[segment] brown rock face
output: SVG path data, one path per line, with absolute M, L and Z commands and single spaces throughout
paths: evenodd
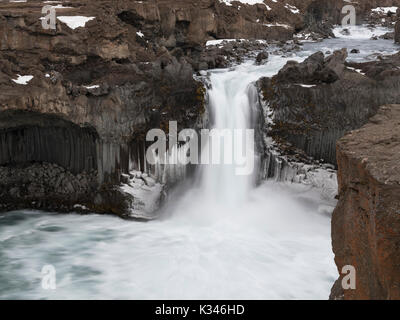
M 338 177 L 340 198 L 338 205 L 333 214 L 332 225 L 333 248 L 338 269 L 340 274 L 344 265 L 353 265 L 356 270 L 356 290 L 342 290 L 342 276 L 336 282 L 332 290 L 331 299 L 400 299 L 400 164 L 400 105 L 388 105 L 380 108 L 378 114 L 371 119 L 369 123 L 360 129 L 351 132 L 340 140 L 337 145 L 337 156 L 339 167 Z

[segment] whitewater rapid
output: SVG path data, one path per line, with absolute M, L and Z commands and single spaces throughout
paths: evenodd
M 196 182 L 186 182 L 174 191 L 160 219 L 146 223 L 130 222 L 111 216 L 89 215 L 65 215 L 26 211 L 0 214 L 0 299 L 41 299 L 327 299 L 334 281 L 338 276 L 331 247 L 330 228 L 330 215 L 337 201 L 323 199 L 320 190 L 303 185 L 277 183 L 269 181 L 258 187 L 254 186 L 254 176 L 239 177 L 233 174 L 232 167 L 207 166 L 200 169 Z M 383 41 L 374 42 L 364 39 L 352 40 L 350 46 L 346 37 L 315 44 L 305 44 L 303 51 L 290 56 L 271 55 L 267 64 L 259 67 L 250 61 L 231 69 L 210 71 L 210 104 L 214 128 L 251 128 L 252 87 L 251 83 L 263 76 L 271 76 L 277 73 L 288 60 L 302 61 L 313 52 L 327 48 L 331 51 L 345 47 L 360 46 L 364 41 L 363 50 L 356 59 L 364 59 L 377 50 L 375 45 Z M 53 265 L 56 271 L 57 290 L 44 290 L 41 285 L 42 277 L 41 270 L 44 265 Z M 380 50 L 390 53 L 396 49 L 385 41 Z
M 86 216 L 53 214 L 34 212 L 20 212 L 0 216 L 0 284 L 0 299 L 51 299 L 327 299 L 331 287 L 337 275 L 330 243 L 330 223 L 329 212 L 334 207 L 330 203 L 323 207 L 318 191 L 299 185 L 288 186 L 269 182 L 252 192 L 249 202 L 228 211 L 224 205 L 210 206 L 201 203 L 193 189 L 180 202 L 171 208 L 174 216 L 149 223 L 126 222 L 114 217 L 95 215 Z M 57 290 L 43 290 L 41 286 L 43 265 L 52 265 L 56 268 Z
M 231 165 L 211 165 L 200 168 L 197 184 L 189 185 L 184 184 L 172 194 L 161 220 L 145 223 L 127 222 L 113 217 L 95 216 L 58 215 L 33 212 L 0 215 L 0 250 L 2 257 L 0 264 L 0 298 L 18 298 L 85 299 L 89 298 L 134 299 L 326 299 L 337 275 L 330 243 L 330 213 L 336 203 L 323 201 L 319 191 L 300 185 L 284 185 L 268 182 L 258 188 L 254 187 L 253 176 L 236 176 Z M 251 128 L 250 113 L 251 83 L 261 77 L 274 75 L 287 60 L 273 55 L 266 66 L 256 66 L 250 61 L 231 70 L 215 70 L 211 74 L 212 89 L 209 93 L 214 128 Z M 53 265 L 57 272 L 57 288 L 54 292 L 41 289 L 41 270 L 44 265 Z M 5 274 L 13 274 L 12 278 L 4 278 Z

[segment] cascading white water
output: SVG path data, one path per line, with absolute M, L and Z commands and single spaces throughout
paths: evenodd
M 107 216 L 63 216 L 33 213 L 27 215 L 15 213 L 0 217 L 0 252 L 5 258 L 0 272 L 14 273 L 21 285 L 14 287 L 6 280 L 2 279 L 4 291 L 0 287 L 0 297 L 51 298 L 81 298 L 192 299 L 261 299 L 326 298 L 333 282 L 337 276 L 330 247 L 329 217 L 322 213 L 331 211 L 334 204 L 322 200 L 318 191 L 306 186 L 286 186 L 268 183 L 258 188 L 253 187 L 253 176 L 236 176 L 232 166 L 218 165 L 205 165 L 200 170 L 200 183 L 196 186 L 183 185 L 175 192 L 165 210 L 164 218 L 147 224 L 123 221 Z M 251 128 L 251 109 L 256 98 L 251 83 L 261 77 L 274 75 L 288 60 L 277 56 L 271 56 L 269 64 L 257 67 L 251 62 L 238 66 L 233 70 L 213 71 L 211 75 L 212 89 L 209 93 L 214 128 L 223 129 Z M 53 264 L 57 271 L 57 291 L 42 291 L 40 270 L 46 264 Z M 27 255 L 27 251 L 34 255 L 36 259 L 28 259 L 19 270 L 6 263 Z M 29 291 L 23 286 L 25 282 L 32 283 Z M 23 220 L 14 226 L 13 217 Z M 24 244 L 33 242 L 36 246 L 28 247 Z
M 208 91 L 210 106 L 209 106 L 212 119 L 212 128 L 219 130 L 227 130 L 233 134 L 234 130 L 243 130 L 242 140 L 245 140 L 245 129 L 254 129 L 255 123 L 252 123 L 257 107 L 255 103 L 258 97 L 257 89 L 251 84 L 263 76 L 272 76 L 285 64 L 286 60 L 276 56 L 272 56 L 269 64 L 265 66 L 256 66 L 251 61 L 238 66 L 230 72 L 218 70 L 212 71 L 210 78 L 212 88 Z M 199 190 L 198 197 L 203 197 L 205 201 L 214 205 L 217 203 L 222 203 L 226 206 L 236 206 L 244 203 L 253 187 L 257 166 L 256 159 L 254 159 L 254 169 L 252 174 L 246 175 L 238 175 L 235 170 L 238 164 L 231 164 L 209 165 L 200 170 L 202 182 L 201 189 Z M 248 162 L 251 162 L 255 152 L 254 147 L 247 150 L 254 154 L 246 154 Z M 243 145 L 240 149 L 245 153 L 246 143 L 243 141 Z M 301 61 L 303 59 L 298 57 L 293 57 L 292 59 Z M 238 148 L 238 141 L 236 140 L 233 148 Z M 224 146 L 222 145 L 221 154 L 224 154 Z
M 173 195 L 162 219 L 147 223 L 129 222 L 110 216 L 90 215 L 86 216 L 53 214 L 40 212 L 16 212 L 0 215 L 0 299 L 12 298 L 27 299 L 96 299 L 100 298 L 121 299 L 327 299 L 332 285 L 338 276 L 331 249 L 330 228 L 330 214 L 336 202 L 322 199 L 318 189 L 298 184 L 291 185 L 268 182 L 254 189 L 251 176 L 236 176 L 228 166 L 203 166 L 200 172 L 200 183 L 196 185 L 183 184 Z M 272 76 L 289 60 L 302 60 L 316 50 L 330 50 L 360 46 L 364 49 L 355 59 L 362 59 L 376 51 L 377 43 L 388 52 L 396 49 L 392 42 L 363 40 L 348 42 L 344 39 L 331 39 L 324 42 L 304 45 L 305 50 L 292 57 L 271 56 L 267 65 L 256 66 L 250 61 L 231 70 L 211 71 L 212 89 L 209 93 L 215 128 L 251 128 L 251 107 L 255 98 L 250 83 L 263 76 Z M 41 286 L 43 265 L 53 265 L 57 272 L 57 291 L 45 291 Z M 160 166 L 160 176 L 167 174 Z
M 127 222 L 107 216 L 64 216 L 35 213 L 15 213 L 0 217 L 0 273 L 13 274 L 19 286 L 1 278 L 0 297 L 47 298 L 74 298 L 197 299 L 326 299 L 337 275 L 330 244 L 330 224 L 329 213 L 333 208 L 334 203 L 322 200 L 318 190 L 300 185 L 289 186 L 269 182 L 257 188 L 253 187 L 252 176 L 236 176 L 232 167 L 222 165 L 201 167 L 199 185 L 183 184 L 172 196 L 162 219 L 146 223 Z M 212 89 L 209 93 L 215 128 L 251 128 L 251 109 L 257 96 L 250 84 L 262 76 L 268 76 L 277 72 L 287 60 L 273 55 L 267 65 L 257 67 L 250 61 L 231 70 L 213 71 L 211 75 Z M 42 291 L 40 270 L 46 264 L 54 265 L 57 271 L 57 291 Z M 7 262 L 33 255 L 35 259 L 28 259 L 18 268 Z M 30 290 L 25 289 L 25 282 L 31 283 Z M 16 225 L 13 219 L 20 219 Z M 34 242 L 35 246 L 25 246 Z
M 243 130 L 250 129 L 250 109 L 249 100 L 247 95 L 248 81 L 240 81 L 236 73 L 216 72 L 211 75 L 212 88 L 209 92 L 210 110 L 213 120 L 213 128 L 217 130 L 228 130 L 233 138 L 235 129 L 239 129 Z M 218 165 L 209 165 L 201 171 L 202 175 L 202 191 L 206 201 L 214 203 L 216 202 L 223 203 L 228 206 L 237 204 L 244 201 L 250 188 L 251 180 L 252 175 L 244 176 L 235 175 L 235 163 L 229 164 L 223 162 Z M 228 146 L 221 144 L 221 154 L 224 154 Z M 240 141 L 232 141 L 233 143 Z M 233 145 L 234 149 L 237 145 Z

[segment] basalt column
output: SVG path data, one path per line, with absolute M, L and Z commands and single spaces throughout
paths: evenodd
M 7 210 L 21 208 L 42 208 L 59 210 L 64 208 L 67 210 L 78 202 L 87 203 L 98 186 L 99 179 L 98 172 L 98 136 L 95 130 L 89 127 L 81 127 L 58 117 L 24 112 L 0 113 L 0 210 Z

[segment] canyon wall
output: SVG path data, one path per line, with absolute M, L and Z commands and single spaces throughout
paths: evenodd
M 137 150 L 142 152 L 147 131 L 151 128 L 160 128 L 168 131 L 169 120 L 177 120 L 180 128 L 200 128 L 205 111 L 204 90 L 203 84 L 193 79 L 194 70 L 191 64 L 179 54 L 173 55 L 146 26 L 157 28 L 156 21 L 160 22 L 160 15 L 154 3 L 126 1 L 72 1 L 64 4 L 67 8 L 57 9 L 57 14 L 91 16 L 95 18 L 83 27 L 72 28 L 58 20 L 56 30 L 42 28 L 41 22 L 43 1 L 29 1 L 24 3 L 0 3 L 0 10 L 0 174 L 3 178 L 0 182 L 0 194 L 1 210 L 28 208 L 68 211 L 73 210 L 76 204 L 97 212 L 111 212 L 122 215 L 128 215 L 131 195 L 120 192 L 118 185 L 123 174 L 127 174 L 139 162 Z M 136 18 L 146 35 L 143 36 L 128 17 L 140 13 Z M 19 75 L 29 75 L 32 79 L 26 84 L 18 82 Z M 46 171 L 54 166 L 49 177 L 43 176 Z M 144 177 L 141 182 L 153 184 Z
M 349 53 L 344 49 L 327 56 L 320 52 L 314 54 L 301 63 L 290 61 L 273 78 L 262 78 L 257 82 L 264 101 L 273 114 L 272 119 L 273 123 L 269 129 L 269 134 L 274 140 L 288 154 L 298 153 L 299 149 L 318 160 L 322 159 L 329 163 L 336 164 L 336 141 L 348 131 L 358 128 L 366 123 L 370 117 L 376 113 L 380 105 L 391 103 L 400 103 L 400 58 L 399 54 L 364 63 L 349 63 L 345 61 Z
M 400 299 L 400 161 L 400 105 L 387 105 L 380 108 L 378 113 L 362 128 L 351 132 L 338 141 L 337 147 L 339 194 L 339 202 L 333 214 L 332 225 L 332 237 L 335 260 L 341 276 L 336 282 L 332 290 L 331 299 Z M 342 268 L 347 265 L 353 266 L 356 271 L 356 289 L 343 290 L 342 285 L 343 275 Z
M 228 53 L 218 49 L 205 51 L 205 41 L 223 38 L 252 38 L 280 41 L 290 39 L 295 31 L 304 28 L 304 17 L 309 1 L 289 4 L 300 6 L 298 12 L 280 3 L 263 4 L 252 6 L 237 2 L 227 5 L 216 0 L 186 1 L 135 1 L 109 0 L 89 1 L 85 0 L 65 2 L 56 9 L 57 16 L 85 16 L 94 18 L 81 27 L 73 28 L 58 19 L 55 30 L 42 28 L 42 6 L 52 4 L 36 0 L 22 2 L 0 2 L 0 113 L 1 125 L 0 140 L 2 177 L 9 177 L 14 170 L 19 170 L 18 179 L 4 178 L 0 183 L 0 200 L 3 210 L 31 207 L 37 209 L 56 209 L 57 203 L 62 200 L 61 210 L 72 210 L 77 203 L 96 212 L 124 213 L 129 206 L 128 194 L 121 196 L 117 186 L 122 180 L 129 181 L 135 177 L 122 177 L 132 169 L 146 171 L 144 162 L 145 136 L 149 129 L 158 128 L 168 131 L 169 120 L 178 121 L 178 128 L 200 128 L 206 125 L 205 90 L 203 84 L 193 79 L 193 74 L 200 69 L 229 66 Z M 39 179 L 49 167 L 55 166 L 54 173 L 65 171 L 60 182 L 53 176 Z M 33 77 L 26 84 L 17 83 L 20 75 Z M 138 183 L 152 184 L 143 176 Z
M 93 17 L 82 27 L 73 28 L 59 19 L 55 30 L 42 28 L 42 8 L 45 2 L 37 0 L 22 2 L 0 2 L 0 149 L 2 153 L 0 157 L 1 174 L 4 179 L 0 180 L 0 201 L 3 205 L 1 211 L 30 207 L 37 209 L 58 209 L 48 205 L 62 200 L 62 210 L 72 210 L 77 203 L 97 212 L 125 212 L 131 202 L 126 192 L 121 196 L 118 186 L 122 180 L 129 181 L 136 177 L 126 176 L 132 169 L 147 171 L 144 163 L 145 135 L 149 129 L 158 128 L 168 131 L 169 120 L 178 121 L 178 129 L 187 128 L 199 129 L 207 125 L 206 90 L 203 84 L 192 77 L 197 71 L 218 67 L 226 67 L 239 60 L 244 49 L 235 44 L 228 50 L 216 48 L 207 50 L 205 41 L 226 38 L 262 39 L 279 43 L 292 38 L 294 33 L 299 31 L 319 33 L 320 37 L 329 36 L 330 24 L 338 22 L 341 3 L 328 0 L 288 0 L 284 2 L 266 0 L 264 4 L 249 5 L 234 1 L 229 5 L 217 0 L 185 1 L 160 0 L 152 1 L 101 0 L 97 1 L 81 0 L 63 2 L 64 8 L 56 8 L 57 16 L 78 16 Z M 356 5 L 359 12 L 367 12 L 374 5 L 388 5 L 388 0 L 362 2 L 367 4 Z M 139 184 L 154 185 L 147 178 L 140 176 Z M 24 84 L 18 81 L 20 75 L 33 77 Z M 43 172 L 54 166 L 51 177 L 43 177 Z M 10 178 L 14 169 L 19 171 L 17 180 Z M 60 182 L 54 177 L 61 171 L 65 171 Z

